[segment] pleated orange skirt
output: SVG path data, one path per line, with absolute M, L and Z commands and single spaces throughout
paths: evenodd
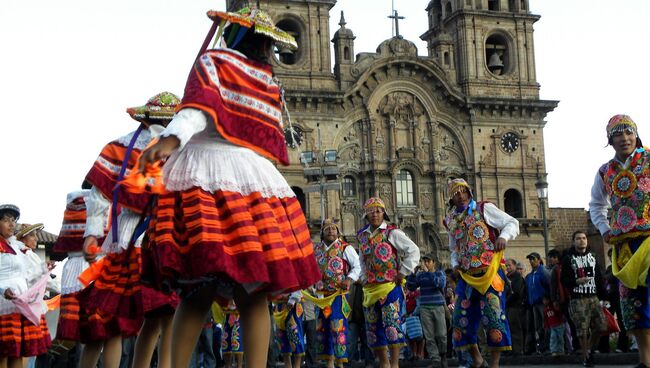
M 37 356 L 46 353 L 51 344 L 51 339 L 44 316 L 41 317 L 40 324 L 37 326 L 33 324 L 20 313 L 12 313 L 14 314 L 0 315 L 0 357 L 4 357 L 15 358 Z
M 256 192 L 246 196 L 236 192 L 218 191 L 212 193 L 196 187 L 187 190 L 160 195 L 149 226 L 149 240 L 143 244 L 143 272 L 147 280 L 165 284 L 173 288 L 200 282 L 208 278 L 228 280 L 241 285 L 256 285 L 254 292 L 287 292 L 306 288 L 320 279 L 320 273 L 314 257 L 313 248 L 307 224 L 299 203 L 295 197 L 280 198 L 276 197 L 267 198 Z

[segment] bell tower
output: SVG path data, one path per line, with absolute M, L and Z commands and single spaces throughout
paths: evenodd
M 471 97 L 503 97 L 523 99 L 539 99 L 539 86 L 536 79 L 534 58 L 533 25 L 540 17 L 529 12 L 528 0 L 431 0 L 426 9 L 428 15 L 429 29 L 420 38 L 427 42 L 429 55 L 436 58 L 443 67 L 450 70 L 464 93 Z
M 336 4 L 336 0 L 247 0 L 226 0 L 227 11 L 235 11 L 245 6 L 254 6 L 268 12 L 277 26 L 293 35 L 298 43 L 298 51 L 293 51 L 274 48 L 274 72 L 282 81 L 285 88 L 292 89 L 334 89 L 338 86 L 332 71 L 330 45 L 329 16 L 330 9 Z

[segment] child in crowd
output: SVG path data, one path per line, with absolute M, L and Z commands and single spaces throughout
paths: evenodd
M 550 350 L 553 356 L 564 354 L 564 331 L 565 333 L 564 319 L 560 307 L 556 308 L 555 303 L 550 302 L 549 298 L 545 297 L 543 298 L 544 310 L 544 328 L 550 332 Z

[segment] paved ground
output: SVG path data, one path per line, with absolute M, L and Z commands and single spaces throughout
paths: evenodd
M 533 356 L 515 356 L 517 357 L 506 356 L 502 357 L 500 362 L 502 366 L 506 366 L 510 368 L 529 367 L 532 365 L 539 367 L 554 367 L 559 366 L 568 368 L 577 367 L 582 367 L 582 358 L 578 355 L 553 356 L 549 355 L 535 355 Z M 610 354 L 597 354 L 595 359 L 597 368 L 617 367 L 615 368 L 632 367 L 638 365 L 638 353 L 614 353 Z M 400 362 L 400 367 L 407 368 L 429 368 L 431 365 L 429 360 L 415 362 L 403 361 Z M 455 359 L 449 361 L 449 367 L 456 367 L 458 365 Z M 363 368 L 362 364 L 359 368 Z

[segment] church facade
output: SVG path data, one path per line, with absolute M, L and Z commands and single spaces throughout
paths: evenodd
M 280 169 L 299 197 L 316 238 L 322 217 L 340 218 L 344 234 L 351 240 L 364 223 L 362 204 L 371 196 L 379 196 L 386 202 L 388 215 L 426 252 L 435 252 L 444 261 L 448 257 L 446 232 L 442 223 L 447 210 L 446 183 L 450 178 L 463 177 L 471 184 L 478 199 L 491 201 L 521 221 L 521 236 L 510 244 L 510 255 L 522 260 L 532 250 L 543 252 L 542 210 L 534 184 L 546 176 L 543 130 L 546 116 L 559 102 L 541 100 L 535 70 L 533 26 L 540 16 L 530 13 L 528 0 L 431 0 L 422 16 L 428 18 L 428 29 L 422 30 L 421 39 L 427 42 L 427 56 L 419 56 L 415 44 L 398 35 L 382 42 L 374 52 L 355 53 L 353 25 L 348 28 L 342 13 L 337 31 L 330 35 L 329 21 L 335 0 L 259 0 L 258 5 L 269 12 L 278 26 L 295 35 L 300 48 L 295 54 L 277 49 L 274 69 L 286 92 L 285 97 L 292 123 L 285 126 L 291 165 Z M 246 1 L 227 0 L 228 11 L 245 6 Z M 333 42 L 334 56 L 329 50 Z

